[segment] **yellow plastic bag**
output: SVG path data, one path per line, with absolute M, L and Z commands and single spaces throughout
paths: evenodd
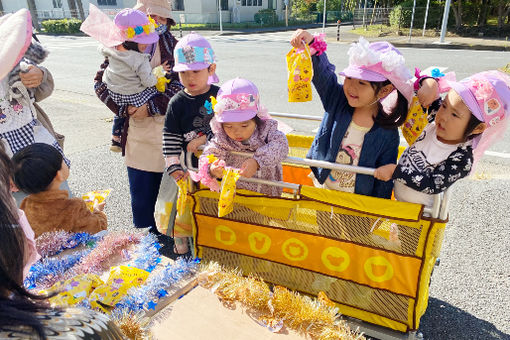
M 428 123 L 428 110 L 425 112 L 420 104 L 417 96 L 414 96 L 404 124 L 401 127 L 403 135 L 409 145 L 412 145 L 422 132 Z
M 111 189 L 108 189 L 104 190 L 97 190 L 89 192 L 83 195 L 82 198 L 91 212 L 93 211 L 94 203 L 96 200 L 98 203 L 102 203 L 109 195 L 111 191 Z
M 158 231 L 164 234 L 168 234 L 167 231 L 173 229 L 176 213 L 176 206 L 178 191 L 178 187 L 172 176 L 164 172 L 159 190 L 154 213 L 156 224 Z
M 305 45 L 305 48 L 301 49 L 292 48 L 286 56 L 288 72 L 288 102 L 306 102 L 312 100 L 312 87 L 311 83 L 313 75 L 313 70 L 312 61 L 308 45 Z
M 137 287 L 145 283 L 146 280 L 149 275 L 149 272 L 134 267 L 122 266 L 111 267 L 108 280 L 102 285 L 97 287 L 90 295 L 89 300 L 92 308 L 101 310 L 107 313 L 111 311 L 114 307 L 126 294 L 131 287 Z
M 239 178 L 239 169 L 226 168 L 223 173 L 223 178 L 221 184 L 221 189 L 220 196 L 218 204 L 218 217 L 222 217 L 232 212 L 233 208 L 233 203 L 235 195 L 236 189 L 236 183 Z
M 173 232 L 173 237 L 192 237 L 192 213 L 193 201 L 192 197 L 188 195 L 188 191 L 189 179 L 182 179 L 177 182 L 179 189 L 177 203 L 176 205 L 177 209 Z
M 103 282 L 96 274 L 81 274 L 65 281 L 61 281 L 54 284 L 50 289 L 46 290 L 40 291 L 41 294 L 46 294 L 58 291 L 61 291 L 56 295 L 48 299 L 53 306 L 65 307 L 73 306 L 86 299 L 95 288 L 103 284 Z

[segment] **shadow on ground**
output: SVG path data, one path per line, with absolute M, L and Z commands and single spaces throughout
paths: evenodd
M 425 340 L 438 340 L 459 339 L 482 340 L 510 340 L 510 334 L 504 333 L 497 329 L 495 325 L 466 312 L 439 299 L 430 298 L 427 310 L 421 319 L 420 330 L 423 334 Z

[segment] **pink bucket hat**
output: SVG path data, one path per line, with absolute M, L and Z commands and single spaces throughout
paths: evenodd
M 450 87 L 459 94 L 474 116 L 479 120 L 486 123 L 487 127 L 485 131 L 479 136 L 473 139 L 473 145 L 475 160 L 481 157 L 486 149 L 495 141 L 501 137 L 507 127 L 510 116 L 510 77 L 499 71 L 484 71 L 464 79 L 459 82 L 449 82 Z
M 148 15 L 157 15 L 164 18 L 171 18 L 172 9 L 169 0 L 137 0 L 136 5 L 132 8 L 142 11 Z
M 256 86 L 251 82 L 245 79 L 239 78 L 235 78 L 224 83 L 220 88 L 217 95 L 216 103 L 214 106 L 215 117 L 217 121 L 221 123 L 230 122 L 240 122 L 247 121 L 255 117 L 259 110 L 259 92 Z
M 405 65 L 405 59 L 397 49 L 391 44 L 385 41 L 370 43 L 361 36 L 359 42 L 352 44 L 348 52 L 349 56 L 349 66 L 338 74 L 343 76 L 367 81 L 380 82 L 389 80 L 395 87 L 410 103 L 413 95 L 413 86 L 411 73 Z
M 203 37 L 195 32 L 191 32 L 180 40 L 176 45 L 174 51 L 175 64 L 172 71 L 178 72 L 200 70 L 208 68 L 212 64 L 216 62 L 214 52 L 209 42 Z M 208 84 L 217 83 L 219 82 L 218 75 L 214 74 L 209 77 Z
M 154 20 L 149 20 L 146 14 L 141 11 L 129 8 L 126 8 L 117 13 L 114 19 L 114 24 L 120 29 L 124 36 L 126 41 L 131 41 L 143 44 L 152 44 L 158 41 L 159 37 L 155 30 L 156 26 Z
M 80 30 L 97 40 L 107 47 L 113 47 L 121 44 L 125 41 L 132 41 L 144 44 L 151 44 L 157 42 L 159 37 L 155 30 L 156 24 L 154 20 L 147 17 L 147 15 L 140 11 L 132 9 L 125 9 L 120 11 L 115 17 L 113 22 L 109 17 L 93 4 L 89 4 L 89 14 L 80 27 Z
M 27 50 L 31 43 L 32 37 L 32 25 L 30 12 L 26 9 L 22 9 L 12 14 L 7 14 L 1 17 L 0 18 L 0 79 L 4 78 L 14 67 L 21 59 Z

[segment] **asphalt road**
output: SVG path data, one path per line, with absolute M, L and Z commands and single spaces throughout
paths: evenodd
M 506 133 L 504 140 L 493 147 L 493 156 L 486 156 L 473 177 L 461 181 L 455 186 L 446 233 L 441 255 L 441 265 L 436 268 L 432 277 L 428 310 L 421 320 L 420 330 L 427 339 L 510 339 L 510 267 L 508 259 L 510 252 L 510 190 L 510 132 Z M 121 157 L 108 151 L 112 115 L 93 94 L 92 80 L 101 60 L 94 41 L 83 37 L 59 37 L 41 36 L 41 41 L 52 51 L 45 65 L 52 71 L 56 84 L 56 91 L 41 104 L 50 115 L 57 131 L 66 135 L 65 151 L 72 161 L 70 184 L 75 195 L 96 189 L 113 188 L 106 208 L 111 228 L 129 228 L 131 224 L 130 206 L 126 172 Z M 223 81 L 239 76 L 252 80 L 260 88 L 262 103 L 271 111 L 321 116 L 322 108 L 316 92 L 312 103 L 287 103 L 285 54 L 289 51 L 288 32 L 236 36 L 210 37 L 218 59 L 218 75 Z M 401 48 L 410 67 L 443 66 L 455 71 L 459 79 L 476 72 L 502 66 L 510 61 L 510 52 Z M 330 59 L 340 70 L 347 65 L 347 44 L 330 44 L 328 52 Z M 318 125 L 314 123 L 285 120 L 299 132 L 310 133 Z

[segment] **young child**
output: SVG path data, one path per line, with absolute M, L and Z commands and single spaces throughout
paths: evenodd
M 107 218 L 103 211 L 104 203 L 96 204 L 92 213 L 81 198 L 70 198 L 67 190 L 59 190 L 60 185 L 69 177 L 69 169 L 65 163 L 61 154 L 54 147 L 41 143 L 35 143 L 21 150 L 13 156 L 14 180 L 18 189 L 30 194 L 22 202 L 20 207 L 25 213 L 33 229 L 36 238 L 44 232 L 56 230 L 63 230 L 75 232 L 81 232 L 96 233 L 107 228 Z
M 302 48 L 304 42 L 311 47 L 314 72 L 312 81 L 322 101 L 325 113 L 317 134 L 307 155 L 308 158 L 358 166 L 375 168 L 387 164 L 396 162 L 398 152 L 399 138 L 397 127 L 405 121 L 409 102 L 412 96 L 411 74 L 405 66 L 403 57 L 396 48 L 387 42 L 368 43 L 363 37 L 349 49 L 349 66 L 340 73 L 345 79 L 343 85 L 338 84 L 334 66 L 330 64 L 325 53 L 325 44 L 320 37 L 313 37 L 309 32 L 297 30 L 290 41 L 295 48 Z M 392 191 L 392 183 L 378 180 L 371 176 L 320 168 L 312 168 L 316 185 L 325 188 L 390 199 Z
M 93 30 L 86 29 L 104 14 L 94 7 L 91 14 L 85 21 L 81 28 L 84 32 L 97 39 L 105 45 L 99 48 L 100 52 L 109 59 L 109 65 L 104 72 L 103 81 L 107 86 L 110 96 L 114 102 L 122 108 L 128 105 L 139 107 L 146 103 L 151 98 L 158 94 L 156 87 L 157 79 L 153 73 L 150 63 L 150 55 L 145 52 L 150 45 L 158 41 L 159 37 L 155 31 L 156 25 L 154 20 L 141 11 L 128 8 L 120 11 L 115 17 L 113 22 L 116 28 L 112 33 L 112 41 L 104 41 L 94 29 L 101 28 L 93 26 Z M 120 140 L 126 117 L 115 116 L 112 131 L 112 139 L 111 150 L 115 152 L 121 152 Z M 103 30 L 108 30 L 109 22 L 105 22 Z M 119 39 L 117 42 L 114 38 Z
M 451 88 L 437 111 L 431 114 L 432 122 L 428 124 L 415 142 L 402 155 L 398 164 L 390 164 L 377 168 L 375 176 L 381 180 L 395 179 L 394 193 L 397 200 L 418 203 L 431 207 L 433 202 L 433 194 L 441 193 L 458 180 L 469 175 L 477 161 L 491 144 L 502 136 L 507 124 L 510 113 L 510 77 L 498 71 L 486 71 L 474 75 L 459 82 L 448 82 Z M 418 95 L 422 101 L 431 96 L 438 96 L 438 83 L 432 78 L 423 79 Z
M 223 171 L 225 166 L 239 168 L 241 176 L 249 178 L 258 178 L 277 181 L 281 181 L 283 176 L 281 161 L 287 157 L 289 149 L 285 134 L 277 129 L 278 123 L 268 115 L 267 110 L 260 105 L 259 98 L 259 91 L 253 83 L 245 79 L 235 78 L 222 85 L 218 93 L 217 102 L 214 107 L 215 115 L 211 123 L 211 127 L 214 134 L 213 138 L 207 145 L 199 161 L 199 172 L 194 176 L 193 180 L 199 180 L 213 190 L 219 190 L 217 179 L 223 178 Z M 236 187 L 279 197 L 282 191 L 279 187 L 239 181 Z M 247 157 L 229 153 L 232 151 L 254 153 L 253 157 Z M 219 159 L 210 164 L 207 155 L 213 155 Z
M 6 214 L 12 215 L 13 218 L 18 221 L 19 226 L 23 231 L 25 242 L 23 277 L 24 279 L 26 277 L 32 264 L 36 262 L 41 258 L 37 251 L 35 241 L 35 235 L 23 211 L 17 208 L 16 203 L 11 193 L 13 186 L 13 172 L 12 163 L 8 155 L 5 153 L 3 145 L 0 144 L 0 209 Z
M 219 87 L 211 84 L 219 82 L 215 72 L 216 68 L 214 52 L 209 42 L 201 36 L 192 32 L 184 37 L 177 43 L 174 51 L 175 63 L 173 70 L 179 74 L 179 78 L 184 88 L 171 99 L 168 105 L 163 132 L 163 154 L 165 158 L 166 171 L 177 181 L 188 175 L 181 164 L 180 157 L 182 152 L 195 152 L 199 146 L 206 143 L 207 137 L 211 135 L 211 131 L 209 123 L 213 116 L 211 97 L 216 96 Z M 182 254 L 188 252 L 187 239 L 175 237 L 176 252 Z M 193 155 L 193 160 L 196 166 L 196 159 Z

